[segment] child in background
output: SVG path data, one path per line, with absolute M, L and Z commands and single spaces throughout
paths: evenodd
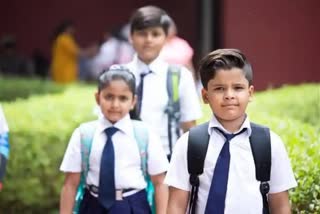
M 186 66 L 190 71 L 192 71 L 194 79 L 196 80 L 197 79 L 195 73 L 193 63 L 193 58 L 194 52 L 192 48 L 188 42 L 182 38 L 178 36 L 178 32 L 177 27 L 173 19 L 170 19 L 170 23 L 168 31 L 167 41 L 162 49 L 160 54 L 166 62 L 173 64 L 177 64 Z
M 138 9 L 134 12 L 130 20 L 130 40 L 137 54 L 131 62 L 126 65 L 135 76 L 137 80 L 137 91 L 138 99 L 135 113 L 135 117 L 139 118 L 153 128 L 158 135 L 160 135 L 162 144 L 169 159 L 171 154 L 172 149 L 177 138 L 177 134 L 171 131 L 176 128 L 180 133 L 180 128 L 184 131 L 195 125 L 196 120 L 201 117 L 201 109 L 195 86 L 191 72 L 184 67 L 180 67 L 180 79 L 177 94 L 179 98 L 180 112 L 177 124 L 173 127 L 169 128 L 169 118 L 167 109 L 169 100 L 168 92 L 166 87 L 169 64 L 160 57 L 160 52 L 164 45 L 168 34 L 168 30 L 170 23 L 170 19 L 167 13 L 163 10 L 154 6 L 146 6 Z
M 210 139 L 205 159 L 203 172 L 199 177 L 200 183 L 195 213 L 240 214 L 258 214 L 263 212 L 263 201 L 259 188 L 260 182 L 256 180 L 254 161 L 249 140 L 252 130 L 249 118 L 246 114 L 247 105 L 252 98 L 254 88 L 252 84 L 252 69 L 246 58 L 239 50 L 231 49 L 220 49 L 210 53 L 201 61 L 199 70 L 202 83 L 204 87 L 202 91 L 202 97 L 205 103 L 209 104 L 213 114 L 209 123 L 208 132 Z M 288 190 L 297 186 L 288 156 L 283 143 L 278 135 L 270 130 L 271 144 L 271 175 L 269 183 L 270 190 L 268 196 L 268 200 L 270 213 L 277 213 L 286 214 L 291 213 L 289 201 Z M 169 195 L 168 214 L 179 214 L 186 213 L 191 187 L 189 180 L 187 157 L 187 149 L 189 133 L 185 133 L 177 142 L 165 181 L 169 186 Z M 215 186 L 217 176 L 221 176 L 226 171 L 225 188 L 221 190 L 222 182 Z M 218 164 L 229 156 L 223 171 Z M 213 206 L 218 199 L 220 211 Z M 234 138 L 228 139 L 233 134 Z
M 92 213 L 99 214 L 108 213 L 110 214 L 151 213 L 150 207 L 147 201 L 146 189 L 146 184 L 141 167 L 141 161 L 138 147 L 134 132 L 133 121 L 130 119 L 129 112 L 134 106 L 136 101 L 135 90 L 135 78 L 133 74 L 127 70 L 111 70 L 105 72 L 99 77 L 98 90 L 95 95 L 96 101 L 100 108 L 103 115 L 104 116 L 93 122 L 96 128 L 92 142 L 91 150 L 89 158 L 89 169 L 86 181 L 87 188 L 80 206 L 80 214 L 87 214 Z M 61 195 L 60 213 L 72 213 L 76 191 L 80 180 L 81 166 L 80 135 L 80 126 L 73 133 L 60 168 L 60 170 L 66 173 L 66 176 Z M 163 182 L 168 165 L 167 159 L 159 138 L 147 129 L 148 133 L 147 168 L 155 189 L 156 212 L 160 214 L 166 213 L 166 209 L 168 197 L 168 191 L 167 187 Z
M 9 153 L 10 146 L 9 145 L 9 132 L 8 125 L 3 112 L 1 105 L 0 106 L 0 191 L 2 190 L 3 186 L 3 180 L 5 175 L 7 162 L 8 157 Z

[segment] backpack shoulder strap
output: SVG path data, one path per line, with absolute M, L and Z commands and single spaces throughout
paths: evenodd
M 253 156 L 255 164 L 256 174 L 256 178 L 260 183 L 260 190 L 263 200 L 263 214 L 269 214 L 269 209 L 268 205 L 267 194 L 270 188 L 268 181 L 270 181 L 271 163 L 271 149 L 270 132 L 269 128 L 251 122 L 251 126 L 252 132 L 250 138 L 249 138 Z
M 0 154 L 2 154 L 7 160 L 9 157 L 10 148 L 9 139 L 9 132 L 3 132 L 5 133 L 0 133 Z
M 2 182 L 6 172 L 7 160 L 9 157 L 10 146 L 9 141 L 9 132 L 4 132 L 6 133 L 0 133 L 0 185 L 1 183 Z
M 195 213 L 199 184 L 199 175 L 203 173 L 204 163 L 207 151 L 209 140 L 208 128 L 209 122 L 207 122 L 200 125 L 194 127 L 189 130 L 188 144 L 187 153 L 188 171 L 190 175 L 189 181 L 192 187 L 191 192 L 189 203 L 189 213 Z
M 134 129 L 134 133 L 139 149 L 141 160 L 141 167 L 145 178 L 147 178 L 148 175 L 147 170 L 147 165 L 148 147 L 148 138 L 149 136 L 148 129 L 145 124 L 141 121 L 136 120 L 132 120 L 133 125 Z
M 168 103 L 165 111 L 168 115 L 168 135 L 169 145 L 170 155 L 171 157 L 173 145 L 175 138 L 173 138 L 174 134 L 175 134 L 177 138 L 180 136 L 180 128 L 179 124 L 180 120 L 180 108 L 179 91 L 179 87 L 181 72 L 181 66 L 175 65 L 169 65 L 167 73 L 166 85 L 167 89 L 168 99 Z
M 154 214 L 156 209 L 155 208 L 154 188 L 150 177 L 148 173 L 147 167 L 148 163 L 147 164 L 148 158 L 148 152 L 149 134 L 148 127 L 141 121 L 136 120 L 132 120 L 134 129 L 134 133 L 138 146 L 140 154 L 141 162 L 141 168 L 143 172 L 145 180 L 147 184 L 146 190 L 147 192 L 147 198 L 149 205 L 151 208 L 153 214 Z
M 204 162 L 208 146 L 209 141 L 208 126 L 209 122 L 207 122 L 191 128 L 189 132 L 188 145 L 187 155 L 188 165 L 188 171 L 190 175 L 199 175 L 203 173 L 203 170 Z
M 251 123 L 252 133 L 249 139 L 255 164 L 256 170 L 256 179 L 259 181 L 269 181 L 270 179 L 271 163 L 271 149 L 270 136 L 270 132 L 269 128 L 253 123 Z
M 90 156 L 92 142 L 95 130 L 96 130 L 96 121 L 92 121 L 90 122 L 84 123 L 80 125 L 79 129 L 80 133 L 80 140 L 81 160 L 81 166 L 83 173 L 82 173 L 84 177 L 86 177 L 88 173 L 89 167 L 89 154 Z
M 89 122 L 81 124 L 79 128 L 80 134 L 80 141 L 81 161 L 81 168 L 82 170 L 80 178 L 80 182 L 77 189 L 73 211 L 73 214 L 78 214 L 79 212 L 81 202 L 83 198 L 86 186 L 86 179 L 89 169 L 89 154 L 90 156 L 92 142 L 95 130 L 96 130 L 96 121 L 91 121 L 93 122 Z
M 170 101 L 171 99 L 173 103 L 178 101 L 179 99 L 179 85 L 180 79 L 181 67 L 177 65 L 169 65 L 167 75 L 167 91 Z

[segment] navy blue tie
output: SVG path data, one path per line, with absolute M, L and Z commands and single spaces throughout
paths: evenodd
M 151 71 L 149 71 L 145 73 L 141 73 L 140 76 L 140 82 L 137 89 L 137 93 L 138 99 L 136 109 L 137 113 L 137 117 L 138 115 L 140 118 L 141 109 L 142 105 L 143 93 L 144 77 L 153 72 Z
M 115 165 L 114 154 L 114 150 L 113 146 L 112 137 L 118 130 L 118 129 L 114 127 L 110 127 L 105 130 L 105 132 L 107 136 L 107 140 L 102 153 L 100 168 L 99 185 L 99 189 L 98 200 L 107 210 L 111 208 L 111 207 L 115 201 L 115 188 L 114 169 Z
M 243 130 L 235 134 L 228 134 L 217 128 L 214 128 L 217 130 L 224 136 L 226 140 L 218 157 L 216 165 L 214 171 L 212 181 L 210 188 L 208 199 L 206 207 L 205 214 L 224 214 L 225 204 L 225 200 L 227 189 L 228 179 L 230 160 L 230 153 L 229 148 L 230 140 L 234 137 L 244 132 L 247 129 L 243 129 Z

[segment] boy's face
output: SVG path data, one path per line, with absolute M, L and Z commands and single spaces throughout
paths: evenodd
M 248 80 L 246 79 L 242 70 L 238 68 L 233 68 L 229 70 L 217 70 L 215 77 L 208 82 L 207 89 L 202 89 L 202 96 L 205 103 L 209 103 L 210 107 L 217 118 L 221 124 L 233 122 L 238 122 L 240 126 L 244 119 L 245 115 L 246 108 L 248 103 L 251 99 L 253 94 L 253 85 L 249 86 Z
M 135 30 L 131 35 L 131 42 L 134 48 L 137 53 L 140 60 L 147 64 L 151 63 L 155 58 L 157 58 L 160 52 L 166 41 L 166 36 L 165 32 L 162 27 L 158 26 L 160 27 L 152 27 L 141 30 Z
M 99 105 L 103 114 L 105 118 L 109 120 L 110 122 L 115 123 L 121 119 L 128 114 L 130 110 L 134 107 L 136 101 L 136 97 L 133 97 L 133 93 L 130 91 L 129 87 L 125 81 L 121 80 L 112 80 L 107 87 L 103 88 L 99 93 L 98 91 L 95 95 L 97 104 Z

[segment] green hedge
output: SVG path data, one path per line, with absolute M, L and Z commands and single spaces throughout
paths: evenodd
M 279 134 L 285 143 L 298 184 L 298 187 L 291 191 L 290 192 L 290 197 L 293 209 L 297 213 L 320 213 L 320 159 L 319 153 L 320 149 L 320 141 L 319 134 L 313 126 L 290 118 L 284 119 L 267 114 L 262 115 L 253 112 L 249 115 L 256 122 L 266 125 Z
M 81 122 L 94 119 L 93 108 L 95 104 L 93 95 L 95 88 L 91 86 L 81 85 L 67 86 L 63 93 L 51 95 L 33 96 L 25 100 L 19 100 L 13 103 L 9 102 L 2 104 L 11 130 L 10 134 L 11 152 L 3 190 L 0 194 L 0 213 L 42 213 L 57 213 L 60 192 L 64 175 L 58 171 L 68 141 L 72 132 Z M 311 101 L 301 101 L 297 99 L 290 99 L 286 97 L 293 97 L 304 88 L 308 88 L 309 93 L 318 89 L 319 85 L 292 86 L 266 92 L 258 93 L 254 101 L 250 104 L 249 113 L 251 120 L 268 125 L 281 136 L 286 145 L 299 186 L 290 193 L 294 213 L 320 213 L 319 168 L 320 164 L 319 149 L 319 130 L 314 123 L 316 119 L 308 116 L 307 112 L 317 116 L 319 110 L 309 103 L 318 104 L 312 98 L 317 99 L 317 96 L 312 95 L 306 98 Z M 208 106 L 204 106 L 204 116 L 201 121 L 208 119 L 210 114 Z M 304 107 L 303 102 L 307 103 Z M 303 108 L 303 114 L 300 113 Z
M 63 175 L 59 171 L 59 167 L 67 144 L 72 132 L 81 122 L 93 119 L 93 108 L 95 104 L 94 95 L 94 87 L 80 86 L 69 87 L 63 94 L 57 95 L 47 95 L 40 97 L 32 97 L 27 100 L 21 100 L 11 104 L 7 103 L 2 104 L 10 127 L 10 137 L 11 151 L 3 190 L 0 194 L 0 213 L 7 211 L 4 213 L 48 213 L 56 211 L 58 207 L 59 195 L 62 185 Z
M 27 98 L 32 95 L 40 95 L 47 94 L 58 93 L 63 91 L 65 87 L 62 85 L 56 84 L 51 81 L 38 79 L 31 79 L 33 78 L 27 79 L 15 78 L 11 77 L 11 78 L 7 77 L 5 78 L 0 76 L 0 100 L 1 102 L 6 101 L 14 101 L 17 99 L 23 99 Z
M 280 118 L 285 119 L 283 117 L 296 119 L 302 122 L 311 124 L 320 129 L 320 84 L 305 84 L 303 85 L 287 86 L 274 90 L 270 90 L 258 93 L 256 97 L 250 107 L 255 109 L 255 111 L 264 112 L 271 114 Z
M 320 133 L 320 84 L 306 84 L 308 85 L 291 86 L 281 87 L 283 88 L 258 93 L 256 97 L 249 107 L 249 114 L 252 119 L 257 122 L 268 125 L 274 131 L 279 134 L 285 143 L 298 184 L 298 187 L 290 192 L 290 197 L 294 213 L 305 214 L 316 214 L 320 213 Z

